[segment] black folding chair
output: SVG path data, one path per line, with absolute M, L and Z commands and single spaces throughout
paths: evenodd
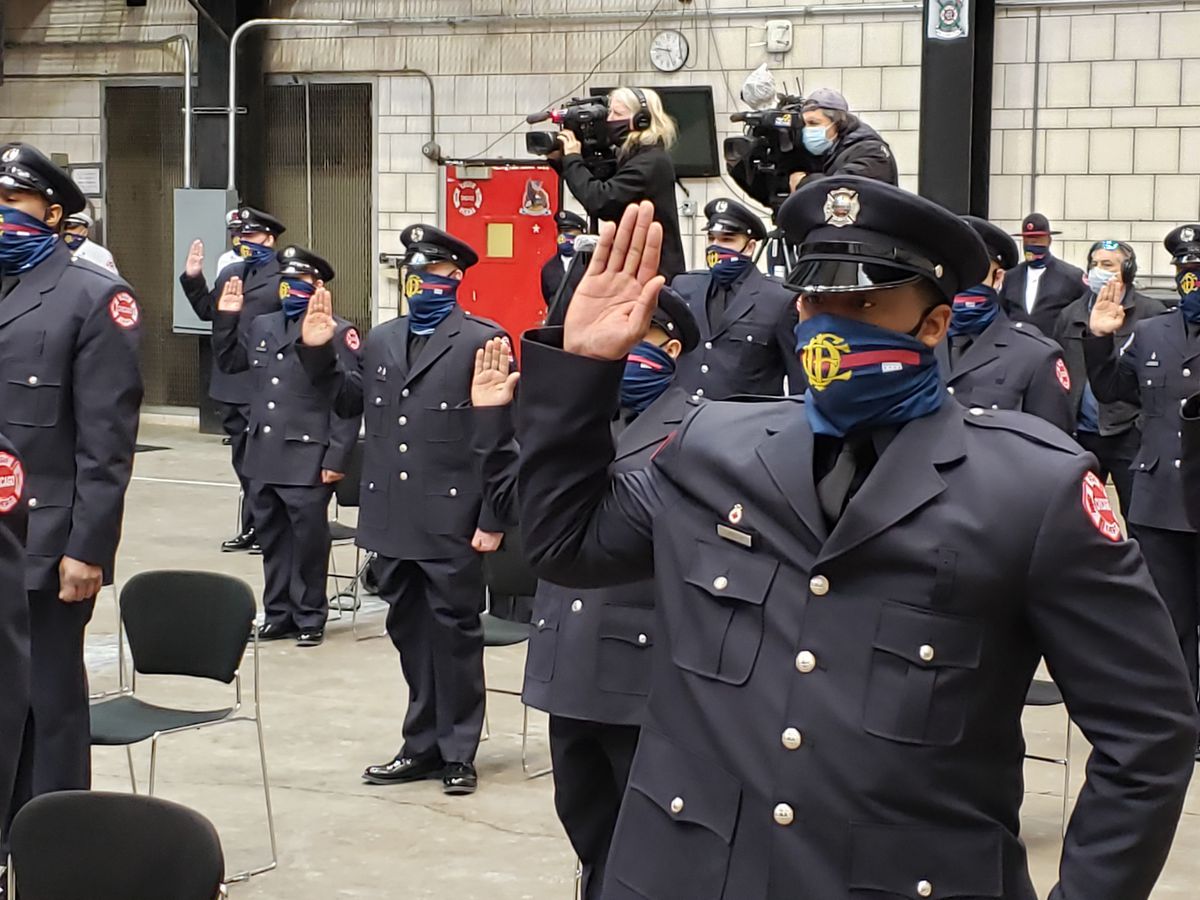
M 506 532 L 500 548 L 496 551 L 485 555 L 483 564 L 487 596 L 487 603 L 482 618 L 485 647 L 505 647 L 527 642 L 531 634 L 531 624 L 502 618 L 492 614 L 491 609 L 497 597 L 530 598 L 536 593 L 537 579 L 524 556 L 519 530 L 514 528 Z M 523 715 L 522 734 L 522 768 L 528 778 L 535 778 L 550 773 L 550 768 L 531 771 L 528 760 L 529 715 L 528 707 L 522 704 Z M 488 687 L 487 691 L 520 698 L 522 692 Z M 490 724 L 485 716 L 486 733 L 490 738 Z
M 41 795 L 23 807 L 12 823 L 8 864 L 8 891 L 10 899 L 33 900 L 212 900 L 225 894 L 223 883 L 224 859 L 219 838 L 213 825 L 199 813 L 176 803 L 152 797 L 85 791 L 68 791 Z
M 275 868 L 277 853 L 260 707 L 259 659 L 253 590 L 242 580 L 218 573 L 167 570 L 140 573 L 126 583 L 120 595 L 121 614 L 129 642 L 133 666 L 132 693 L 91 705 L 92 745 L 126 747 L 132 790 L 137 793 L 131 746 L 150 739 L 149 794 L 154 795 L 158 741 L 164 736 L 233 722 L 253 722 L 256 727 L 271 853 L 271 863 L 231 876 L 227 882 L 241 881 Z M 209 679 L 236 686 L 233 706 L 214 710 L 192 710 L 155 706 L 136 697 L 138 675 L 173 675 Z M 252 634 L 254 642 L 253 715 L 239 715 L 243 701 L 239 667 Z
M 359 437 L 351 453 L 344 478 L 334 485 L 335 515 L 329 524 L 331 535 L 331 545 L 327 576 L 333 582 L 334 592 L 329 599 L 329 605 L 338 612 L 338 619 L 348 608 L 352 615 L 352 626 L 356 639 L 366 639 L 358 635 L 357 613 L 361 606 L 360 588 L 362 577 L 375 554 L 369 552 L 365 553 L 356 545 L 357 527 L 341 522 L 338 516 L 342 508 L 357 509 L 360 504 L 360 489 L 365 441 Z M 336 570 L 335 551 L 338 546 L 354 545 L 355 549 L 355 569 L 353 574 L 341 574 Z M 375 637 L 381 635 L 368 635 L 364 637 Z

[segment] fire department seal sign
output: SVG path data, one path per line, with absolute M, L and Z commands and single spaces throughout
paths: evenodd
M 5 515 L 12 511 L 20 501 L 23 494 L 25 476 L 21 463 L 12 455 L 6 452 L 0 452 L 0 515 Z
M 462 216 L 469 217 L 475 215 L 482 205 L 483 198 L 481 189 L 475 181 L 464 181 L 455 186 L 452 197 L 453 203 L 456 209 Z
M 1088 472 L 1084 477 L 1082 484 L 1082 494 L 1083 508 L 1095 528 L 1105 537 L 1114 542 L 1120 542 L 1123 538 L 1120 527 L 1113 510 L 1103 483 L 1094 473 Z

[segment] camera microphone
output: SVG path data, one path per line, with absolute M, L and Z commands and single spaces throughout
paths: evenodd
M 552 118 L 553 114 L 553 110 L 547 110 L 527 115 L 525 118 L 526 124 L 537 124 L 548 120 Z
M 737 123 L 746 121 L 747 116 L 747 112 L 737 112 L 730 115 L 730 121 Z

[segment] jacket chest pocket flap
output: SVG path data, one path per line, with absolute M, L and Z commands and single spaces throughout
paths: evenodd
M 1147 416 L 1158 416 L 1163 414 L 1165 389 L 1167 385 L 1167 375 L 1164 371 L 1143 367 L 1139 374 L 1140 397 L 1142 410 Z
M 685 602 L 666 608 L 680 618 L 673 623 L 672 658 L 681 668 L 705 677 L 736 685 L 744 684 L 751 675 L 763 638 L 763 606 L 778 568 L 778 560 L 750 552 L 700 541 L 694 548 L 686 580 Z
M 462 441 L 464 436 L 464 416 L 470 413 L 465 407 L 457 407 L 445 402 L 425 407 L 423 429 L 428 441 L 441 443 Z
M 9 424 L 31 427 L 51 427 L 57 423 L 61 396 L 61 385 L 52 379 L 31 374 L 23 377 L 10 377 L 5 387 L 3 417 Z
M 1002 838 L 998 830 L 924 828 L 913 826 L 889 826 L 853 823 L 849 887 L 853 896 L 867 898 L 883 896 L 919 900 L 923 897 L 949 898 L 999 898 L 1004 896 Z
M 864 713 L 864 729 L 874 735 L 906 743 L 945 746 L 957 743 L 962 737 L 966 713 L 972 702 L 970 691 L 981 658 L 983 634 L 981 621 L 942 614 L 892 601 L 882 606 L 874 642 Z
M 601 609 L 597 671 L 597 685 L 603 691 L 644 696 L 648 694 L 652 660 L 654 608 L 606 602 Z
M 548 600 L 536 603 L 531 622 L 530 639 L 528 645 L 525 672 L 525 677 L 539 682 L 549 682 L 553 678 L 556 662 L 558 621 L 561 613 L 562 599 L 556 596 Z
M 722 897 L 730 856 L 730 847 L 740 811 L 741 785 L 733 776 L 717 766 L 692 755 L 654 731 L 643 728 L 621 814 L 621 827 L 617 832 L 608 867 L 611 876 L 649 900 L 718 900 Z

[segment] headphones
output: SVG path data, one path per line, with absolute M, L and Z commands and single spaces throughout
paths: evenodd
M 631 124 L 632 130 L 637 131 L 647 130 L 652 125 L 652 118 L 646 97 L 642 89 L 634 87 L 630 89 L 638 99 L 640 106 L 639 110 L 632 115 Z
M 1089 248 L 1087 258 L 1087 267 L 1089 271 L 1093 266 L 1093 255 L 1095 251 L 1100 249 L 1109 250 L 1119 250 L 1126 256 L 1121 267 L 1121 280 L 1124 285 L 1131 286 L 1136 276 L 1138 269 L 1136 254 L 1132 246 L 1124 241 L 1104 240 L 1096 242 Z

